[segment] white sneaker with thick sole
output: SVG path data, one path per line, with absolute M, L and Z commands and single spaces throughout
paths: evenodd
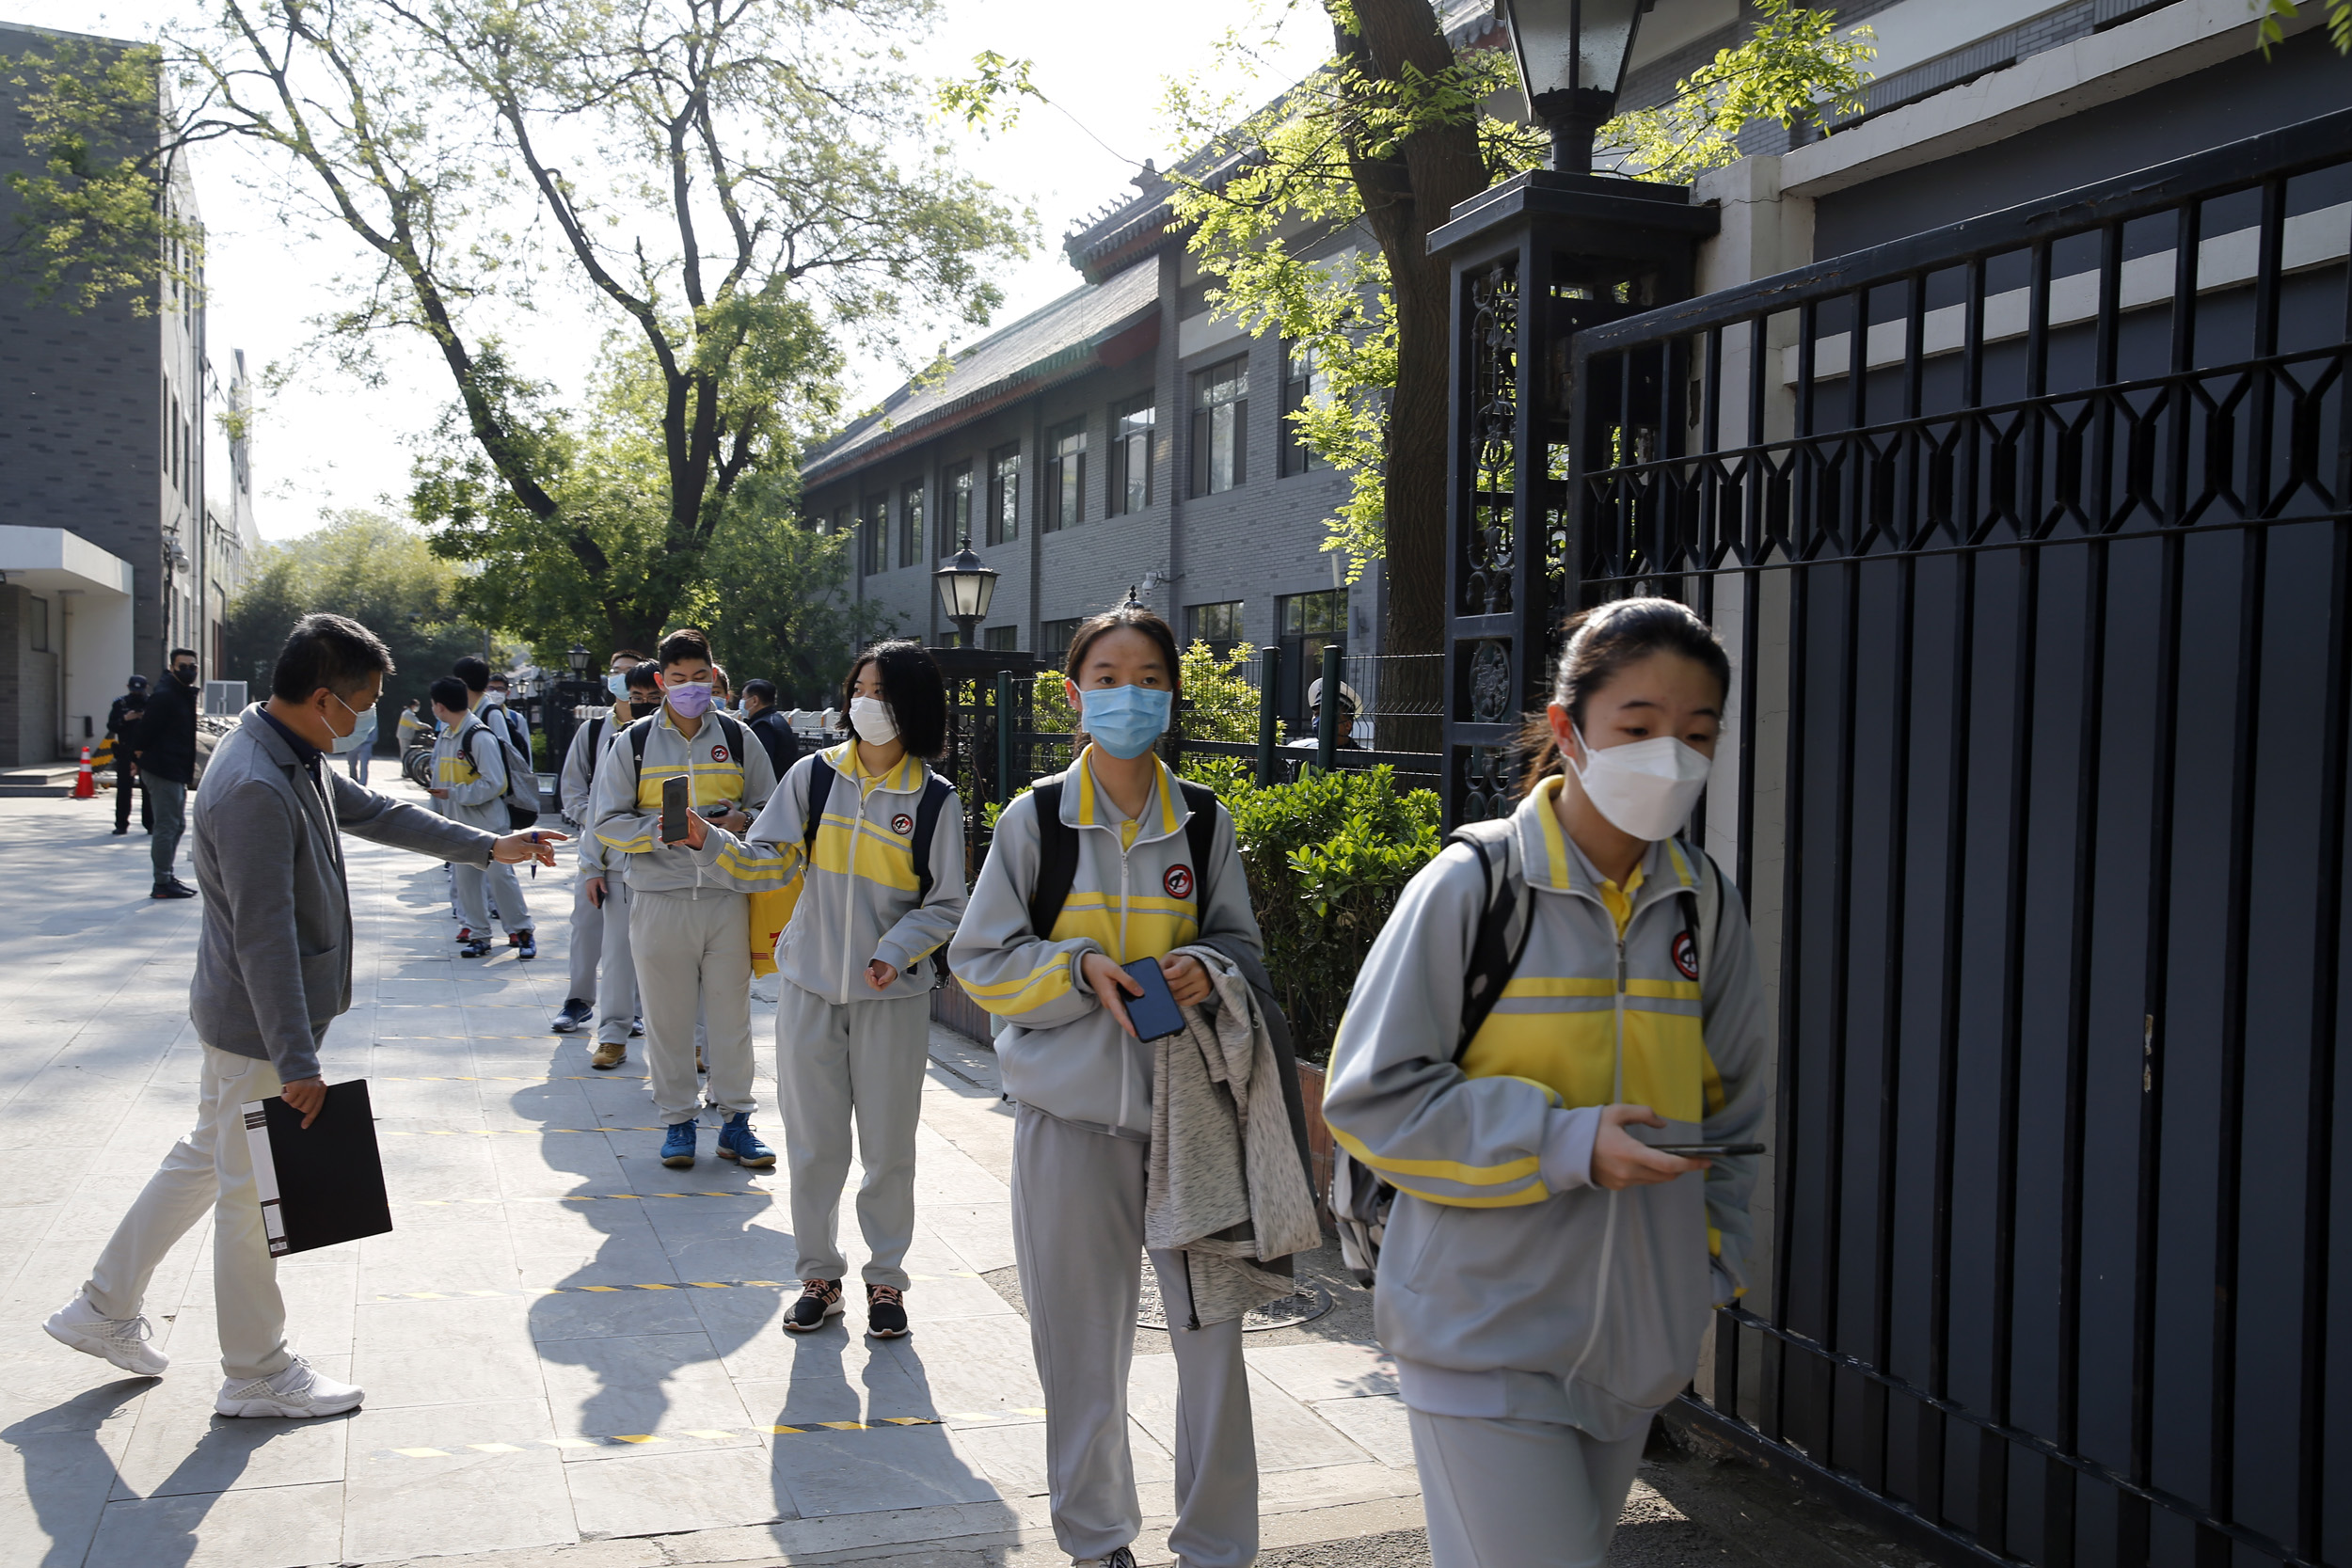
M 74 1299 L 45 1321 L 44 1328 L 51 1337 L 70 1347 L 105 1360 L 122 1370 L 145 1376 L 160 1376 L 169 1366 L 169 1357 L 148 1343 L 151 1327 L 143 1316 L 119 1320 L 103 1317 L 85 1294 L 77 1294 Z
M 305 1359 L 296 1354 L 287 1367 L 270 1377 L 243 1382 L 226 1381 L 215 1402 L 216 1412 L 223 1416 L 274 1418 L 306 1418 L 342 1414 L 358 1407 L 365 1399 L 361 1387 L 339 1383 L 319 1374 Z

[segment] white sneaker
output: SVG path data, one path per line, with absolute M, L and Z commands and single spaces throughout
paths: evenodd
M 361 1387 L 339 1383 L 317 1373 L 302 1356 L 296 1354 L 288 1366 L 273 1376 L 243 1382 L 226 1381 L 215 1402 L 215 1410 L 223 1416 L 284 1418 L 303 1418 L 337 1415 L 358 1408 L 365 1399 Z
M 80 1293 L 44 1322 L 45 1332 L 65 1345 L 105 1360 L 125 1370 L 144 1376 L 159 1376 L 168 1368 L 169 1357 L 148 1343 L 151 1328 L 143 1315 L 116 1321 L 103 1316 L 84 1294 Z

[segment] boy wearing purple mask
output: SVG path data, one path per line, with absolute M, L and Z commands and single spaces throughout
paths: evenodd
M 615 738 L 597 763 L 590 806 L 593 829 L 607 857 L 626 856 L 629 928 L 653 1098 L 667 1131 L 660 1156 L 666 1166 L 688 1169 L 696 1162 L 695 1128 L 704 1102 L 723 1115 L 716 1153 L 750 1167 L 772 1168 L 776 1156 L 753 1132 L 753 1056 L 748 993 L 751 973 L 748 897 L 723 875 L 704 872 L 685 844 L 663 844 L 660 832 L 663 781 L 682 775 L 691 779 L 691 804 L 707 820 L 743 832 L 776 786 L 765 749 L 732 718 L 712 710 L 712 655 L 704 632 L 683 627 L 664 635 L 655 657 L 661 669 L 663 705 Z M 696 1082 L 694 1037 L 698 1009 L 706 1022 L 707 1084 Z

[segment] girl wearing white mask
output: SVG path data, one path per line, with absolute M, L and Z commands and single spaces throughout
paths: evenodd
M 1434 1568 L 1599 1568 L 1638 1465 L 1652 1415 L 1691 1381 L 1709 1312 L 1740 1291 L 1755 1157 L 1681 1158 L 1655 1146 L 1743 1144 L 1763 1117 L 1768 1034 L 1754 944 L 1738 894 L 1682 832 L 1709 771 L 1729 682 L 1728 661 L 1711 631 L 1678 602 L 1634 598 L 1575 616 L 1513 816 L 1462 831 L 1408 885 L 1360 971 L 1333 1053 L 1323 1111 L 1340 1147 L 1396 1189 L 1377 1264 L 1375 1323 L 1397 1364 L 1426 1506 Z
M 930 655 L 911 641 L 870 645 L 854 661 L 842 689 L 856 738 L 796 762 L 742 838 L 691 822 L 688 842 L 699 862 L 751 892 L 800 886 L 799 898 L 778 942 L 777 1077 L 803 1293 L 786 1313 L 786 1330 L 812 1333 L 844 1311 L 837 1217 L 854 1132 L 864 1178 L 855 1207 L 868 1255 L 863 1268 L 868 1334 L 892 1338 L 908 1333 L 904 1258 L 914 1238 L 915 1144 L 928 1053 L 930 993 L 941 977 L 936 953 L 954 933 L 966 903 L 961 808 L 954 787 L 926 764 L 946 749 L 946 704 L 942 675 Z

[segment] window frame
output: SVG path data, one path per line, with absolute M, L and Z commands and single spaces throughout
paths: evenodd
M 943 469 L 943 521 L 947 525 L 946 532 L 961 542 L 970 538 L 977 507 L 978 486 L 976 459 L 966 458 Z
M 1248 413 L 1249 399 L 1249 356 L 1245 354 L 1192 372 L 1192 415 L 1191 493 L 1195 498 L 1222 494 L 1247 485 Z M 1228 445 L 1220 484 L 1219 450 L 1220 434 Z M 1220 388 L 1233 388 L 1221 396 L 1216 394 Z
M 1083 624 L 1084 616 L 1040 622 L 1037 654 L 1041 658 L 1049 659 L 1055 667 L 1059 667 L 1064 661 L 1078 626 Z
M 1283 345 L 1283 377 L 1281 405 L 1281 475 L 1289 477 L 1329 466 L 1317 458 L 1310 445 L 1302 438 L 1293 417 L 1311 401 L 1324 401 L 1327 396 L 1327 379 L 1311 348 L 1286 341 Z M 1303 356 L 1306 373 L 1298 373 Z
M 981 649 L 989 651 L 1018 652 L 1020 628 L 1017 624 L 981 627 Z
M 1185 646 L 1198 642 L 1206 642 L 1221 659 L 1243 639 L 1246 611 L 1246 600 L 1228 600 L 1184 606 Z M 1212 621 L 1222 623 L 1222 630 L 1204 624 Z
M 1022 480 L 1022 443 L 1015 441 L 991 450 L 987 456 L 986 530 L 988 546 L 997 546 L 1019 541 Z
M 1057 531 L 1082 524 L 1089 431 L 1085 418 L 1080 417 L 1048 428 L 1044 433 L 1043 456 L 1045 493 L 1041 523 L 1045 532 Z
M 856 526 L 860 573 L 862 577 L 877 576 L 887 570 L 889 565 L 888 538 L 889 496 L 886 491 L 866 497 L 860 504 Z
M 930 542 L 925 538 L 926 515 L 926 483 L 922 479 L 905 482 L 900 487 L 898 527 L 900 565 L 910 565 L 928 562 L 927 547 Z
M 1156 453 L 1156 391 L 1148 391 L 1112 404 L 1106 428 L 1110 450 L 1106 466 L 1105 515 L 1131 515 L 1149 509 L 1153 502 L 1153 474 Z M 1141 460 L 1140 483 L 1136 479 L 1136 459 L 1139 446 Z

